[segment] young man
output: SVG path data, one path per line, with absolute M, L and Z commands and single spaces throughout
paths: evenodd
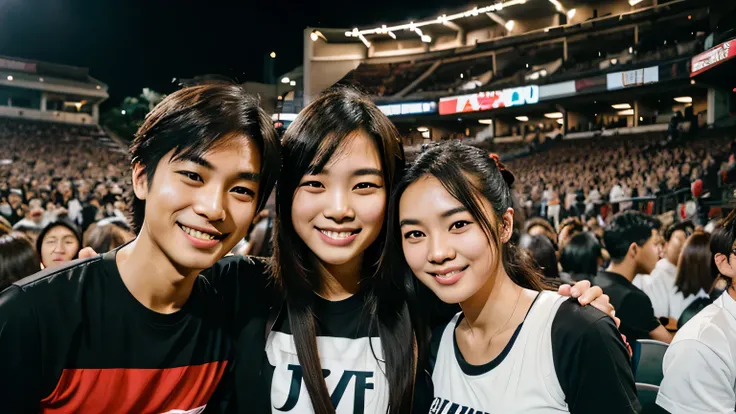
M 714 303 L 706 307 L 691 319 L 678 331 L 664 356 L 663 365 L 664 376 L 656 402 L 670 413 L 736 413 L 736 211 L 734 209 L 720 228 L 713 233 L 711 240 L 712 265 L 717 267 L 719 274 L 728 281 L 728 288 Z
M 133 222 L 139 234 L 133 242 L 101 256 L 45 271 L 20 281 L 0 294 L 0 397 L 0 413 L 53 412 L 62 413 L 113 412 L 140 413 L 201 412 L 208 403 L 231 357 L 231 350 L 235 316 L 234 302 L 221 300 L 224 293 L 216 291 L 199 272 L 210 267 L 244 237 L 255 214 L 262 208 L 275 183 L 275 172 L 279 170 L 279 143 L 269 117 L 260 108 L 258 102 L 236 85 L 214 84 L 186 88 L 167 97 L 147 116 L 131 147 L 134 199 L 132 204 Z
M 688 222 L 681 222 L 670 225 L 664 233 L 664 257 L 658 261 L 654 269 L 650 275 L 641 274 L 636 276 L 632 283 L 646 293 L 652 303 L 655 316 L 660 317 L 670 317 L 670 299 L 674 295 L 673 290 L 676 280 L 678 260 L 681 252 L 688 237 L 692 234 L 693 230 L 692 224 Z
M 628 211 L 617 215 L 605 230 L 604 243 L 611 257 L 611 263 L 607 269 L 598 273 L 591 282 L 601 287 L 605 293 L 609 295 L 612 304 L 615 308 L 617 317 L 621 320 L 620 330 L 630 342 L 640 339 L 650 338 L 669 343 L 673 336 L 662 326 L 654 315 L 651 301 L 645 293 L 633 285 L 632 281 L 637 274 L 651 274 L 659 258 L 659 249 L 657 245 L 658 231 L 661 224 L 656 218 L 633 211 Z

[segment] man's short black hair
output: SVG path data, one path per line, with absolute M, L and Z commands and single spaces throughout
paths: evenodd
M 710 241 L 710 246 L 712 257 L 711 266 L 717 270 L 717 267 L 715 263 L 715 257 L 718 253 L 725 255 L 730 264 L 731 255 L 734 251 L 734 244 L 736 244 L 736 210 L 734 208 L 720 226 L 717 227 L 712 233 Z M 731 277 L 720 275 L 729 281 L 729 286 L 731 283 Z
M 626 211 L 616 215 L 611 222 L 606 228 L 604 234 L 604 244 L 611 258 L 614 263 L 620 263 L 625 257 L 632 243 L 642 246 L 652 237 L 652 230 L 658 230 L 661 226 L 661 222 L 657 218 L 635 211 Z
M 275 184 L 281 163 L 280 146 L 271 119 L 260 106 L 260 102 L 238 85 L 219 82 L 199 85 L 184 88 L 168 96 L 147 115 L 145 121 L 137 132 L 130 149 L 133 165 L 140 163 L 143 167 L 150 187 L 158 163 L 165 155 L 174 150 L 172 160 L 184 157 L 200 157 L 212 149 L 220 140 L 239 135 L 245 136 L 253 140 L 261 154 L 261 167 L 257 211 L 262 209 Z M 145 213 L 145 202 L 132 195 L 131 203 L 132 223 L 136 232 L 140 231 Z
M 668 226 L 664 233 L 664 241 L 669 242 L 674 232 L 682 230 L 688 238 L 694 231 L 694 225 L 689 221 L 682 221 L 684 222 L 675 223 Z

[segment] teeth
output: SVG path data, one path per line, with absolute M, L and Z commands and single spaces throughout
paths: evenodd
M 350 232 L 338 232 L 330 231 L 320 230 L 321 232 L 330 238 L 335 239 L 345 239 L 351 236 L 353 234 Z
M 448 278 L 456 274 L 461 272 L 461 270 L 456 270 L 445 274 L 439 275 L 441 274 L 436 274 L 437 277 L 444 278 Z
M 199 231 L 189 228 L 183 225 L 180 225 L 180 226 L 184 232 L 195 238 L 208 241 L 212 240 L 216 237 L 215 236 L 207 233 L 203 233 Z

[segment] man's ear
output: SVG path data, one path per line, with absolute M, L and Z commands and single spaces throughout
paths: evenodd
M 134 193 L 137 198 L 141 200 L 145 200 L 148 190 L 148 180 L 147 175 L 145 172 L 145 166 L 139 162 L 136 162 L 132 169 L 132 181 Z
M 733 272 L 727 256 L 721 253 L 717 253 L 714 257 L 714 260 L 719 273 L 722 275 L 729 277 Z
M 641 247 L 636 244 L 638 243 L 631 243 L 628 250 L 627 255 L 633 259 L 635 259 L 639 252 L 640 248 Z
M 508 208 L 504 213 L 502 217 L 502 227 L 500 233 L 501 243 L 507 243 L 510 239 L 513 233 L 514 222 L 513 220 L 514 216 L 514 212 L 513 208 Z

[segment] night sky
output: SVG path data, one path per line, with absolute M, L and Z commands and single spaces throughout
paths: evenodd
M 302 34 L 305 27 L 362 27 L 435 16 L 444 10 L 455 10 L 469 6 L 468 1 L 448 0 L 377 0 L 363 1 L 325 0 L 284 2 L 276 0 L 254 1 L 186 0 L 0 0 L 0 55 L 4 55 L 88 67 L 91 75 L 109 85 L 111 98 L 104 106 L 116 105 L 126 96 L 137 96 L 144 86 L 166 93 L 175 89 L 171 79 L 212 73 L 224 75 L 242 82 L 263 80 L 263 59 L 273 50 L 277 52 L 276 75 L 289 71 L 302 63 Z

